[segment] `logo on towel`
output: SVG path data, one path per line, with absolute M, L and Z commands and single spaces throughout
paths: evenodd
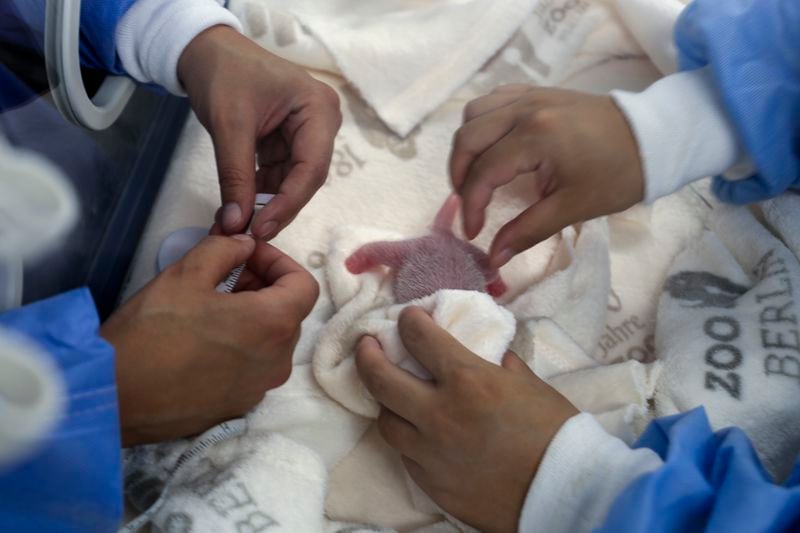
M 680 305 L 689 308 L 722 308 L 729 309 L 735 307 L 738 297 L 747 292 L 748 288 L 733 282 L 726 278 L 704 271 L 683 271 L 668 278 L 663 289 L 674 298 L 686 302 Z
M 702 352 L 705 369 L 704 385 L 707 390 L 718 391 L 738 400 L 744 398 L 745 361 L 760 359 L 763 376 L 794 380 L 800 385 L 800 330 L 791 270 L 786 257 L 771 249 L 759 259 L 752 270 L 755 281 L 751 289 L 718 275 L 703 271 L 683 271 L 668 278 L 663 289 L 684 308 L 715 310 L 698 323 L 709 343 Z M 744 304 L 736 309 L 740 299 Z

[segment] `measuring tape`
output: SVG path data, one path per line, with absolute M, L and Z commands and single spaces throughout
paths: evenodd
M 231 293 L 235 287 L 246 266 L 245 262 L 231 271 L 224 281 L 217 285 L 216 290 L 217 292 L 226 293 Z M 256 197 L 254 208 L 246 234 L 248 235 L 252 235 L 252 223 L 259 211 L 274 198 L 274 194 L 258 193 Z
M 180 456 L 172 468 L 159 497 L 150 507 L 142 511 L 140 515 L 119 529 L 117 533 L 134 533 L 150 522 L 166 502 L 172 487 L 185 480 L 184 472 L 189 472 L 188 468 L 196 463 L 202 458 L 206 456 L 208 451 L 221 442 L 243 435 L 248 427 L 245 419 L 241 418 L 224 422 L 208 430 L 195 439 L 188 448 Z

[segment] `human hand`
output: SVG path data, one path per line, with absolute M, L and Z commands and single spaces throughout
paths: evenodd
M 386 442 L 400 453 L 407 470 L 418 486 L 446 511 L 463 521 L 484 531 L 515 531 L 523 503 L 534 475 L 549 443 L 564 422 L 577 413 L 576 408 L 557 392 L 541 380 L 512 352 L 507 353 L 502 367 L 489 363 L 468 350 L 439 326 L 420 308 L 409 307 L 401 314 L 398 325 L 405 348 L 435 377 L 433 382 L 422 381 L 389 361 L 374 337 L 364 337 L 358 345 L 356 361 L 359 373 L 367 388 L 382 406 L 377 424 Z
M 261 210 L 253 224 L 253 232 L 258 238 L 271 239 L 289 224 L 325 181 L 332 156 L 334 139 L 341 122 L 338 95 L 329 86 L 312 78 L 305 70 L 270 53 L 227 26 L 214 26 L 192 40 L 179 59 L 178 73 L 200 122 L 210 131 L 214 146 L 222 195 L 222 206 L 216 215 L 224 233 L 232 234 L 244 231 L 252 213 L 256 191 L 277 194 L 267 207 Z M 256 172 L 256 152 L 259 167 Z
M 272 246 L 245 236 L 213 236 L 205 239 L 180 261 L 165 270 L 110 317 L 100 332 L 116 349 L 116 373 L 123 445 L 127 446 L 196 434 L 220 422 L 243 414 L 260 401 L 267 390 L 280 386 L 290 376 L 293 350 L 299 337 L 301 323 L 311 310 L 318 295 L 318 287 L 313 277 L 293 260 Z M 214 288 L 233 268 L 246 261 L 246 265 L 233 294 L 217 293 Z
M 517 217 L 503 226 L 494 238 L 490 251 L 491 266 L 498 269 L 515 255 L 533 246 L 571 224 L 624 210 L 642 200 L 644 193 L 644 178 L 637 143 L 624 116 L 610 97 L 594 95 L 559 89 L 540 88 L 521 85 L 497 87 L 492 93 L 469 102 L 464 111 L 464 123 L 455 135 L 450 161 L 450 172 L 453 186 L 463 199 L 464 230 L 469 239 L 475 238 L 483 227 L 486 210 L 495 189 L 510 182 L 517 176 L 528 181 L 534 196 L 534 203 Z

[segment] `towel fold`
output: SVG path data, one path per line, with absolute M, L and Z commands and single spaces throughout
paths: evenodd
M 376 271 L 355 275 L 345 269 L 345 259 L 361 246 L 376 240 L 400 240 L 390 232 L 382 235 L 374 229 L 346 226 L 333 229 L 326 279 L 337 310 L 321 333 L 313 359 L 314 374 L 319 384 L 330 396 L 355 413 L 367 417 L 376 418 L 380 407 L 371 397 L 361 382 L 354 364 L 355 347 L 362 336 L 369 335 L 376 337 L 391 361 L 421 378 L 429 379 L 430 375 L 405 349 L 398 333 L 397 321 L 402 310 L 409 305 L 417 305 L 429 312 L 436 323 L 445 329 L 470 350 L 491 362 L 499 364 L 515 333 L 516 323 L 513 315 L 495 302 L 489 295 L 475 291 L 445 290 L 405 304 L 396 304 L 391 289 L 391 281 L 385 273 Z
M 215 440 L 191 450 L 192 454 L 182 453 L 192 447 L 191 443 L 169 443 L 138 448 L 126 464 L 126 489 L 129 499 L 144 512 L 152 501 L 147 498 L 151 492 L 161 491 L 165 494 L 149 512 L 151 521 L 159 531 L 214 531 L 219 533 L 268 530 L 291 533 L 322 531 L 325 521 L 323 512 L 327 473 L 318 456 L 310 450 L 277 433 L 259 437 L 250 435 L 245 439 L 237 437 L 222 441 Z M 175 471 L 176 475 L 171 479 L 165 474 Z M 183 460 L 191 463 L 181 470 Z
M 429 114 L 443 103 L 463 85 L 516 34 L 519 47 L 507 48 L 500 60 L 511 66 L 528 70 L 527 75 L 532 82 L 554 84 L 591 30 L 604 21 L 602 9 L 595 3 L 583 0 L 557 5 L 545 0 L 440 0 L 433 2 L 406 0 L 367 2 L 356 0 L 296 0 L 290 3 L 280 0 L 232 0 L 229 7 L 242 21 L 249 35 L 267 49 L 309 67 L 338 71 L 355 86 L 388 127 L 401 136 L 406 136 Z

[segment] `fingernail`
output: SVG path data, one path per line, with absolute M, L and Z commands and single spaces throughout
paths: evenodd
M 260 226 L 257 235 L 262 238 L 267 238 L 271 236 L 274 231 L 278 228 L 278 223 L 275 221 L 267 221 Z
M 229 231 L 233 228 L 237 227 L 240 223 L 242 218 L 242 211 L 239 205 L 234 202 L 229 202 L 224 205 L 222 213 L 222 221 L 224 229 Z
M 377 341 L 374 337 L 370 336 L 363 336 L 360 340 L 359 344 L 361 348 L 376 347 L 380 347 Z
M 504 265 L 511 260 L 514 255 L 513 250 L 506 248 L 497 254 L 493 262 L 496 269 Z
M 245 234 L 237 234 L 232 236 L 235 239 L 242 241 L 248 241 L 252 240 L 252 236 Z

